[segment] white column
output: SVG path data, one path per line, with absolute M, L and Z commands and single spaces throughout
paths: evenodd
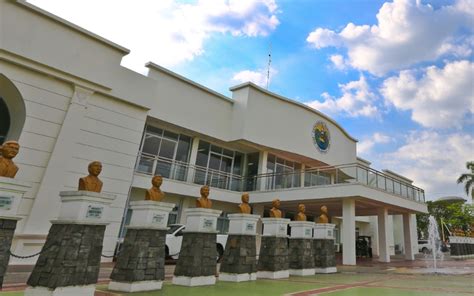
M 379 208 L 378 211 L 378 226 L 379 248 L 379 262 L 390 262 L 389 236 L 392 234 L 388 226 L 389 223 L 388 218 L 389 220 L 388 209 L 386 208 Z
M 355 199 L 343 199 L 343 223 L 342 227 L 343 243 L 343 265 L 356 265 L 355 232 Z
M 83 127 L 84 118 L 88 99 L 94 93 L 90 90 L 75 86 L 74 92 L 72 97 L 65 117 L 59 133 L 50 159 L 44 173 L 42 180 L 25 226 L 24 233 L 29 234 L 46 234 L 50 226 L 50 220 L 57 218 L 61 204 L 59 198 L 55 198 L 61 190 L 64 190 L 63 184 L 65 184 L 64 177 L 67 170 L 67 164 L 72 156 L 73 151 L 78 148 L 76 146 L 81 127 Z
M 301 164 L 300 182 L 300 187 L 304 187 L 305 181 L 305 164 Z
M 259 155 L 258 172 L 259 176 L 261 174 L 266 174 L 267 172 L 267 164 L 268 152 L 266 151 L 260 151 Z M 257 188 L 261 190 L 265 189 L 266 182 L 266 178 L 261 178 L 257 180 Z
M 199 138 L 195 137 L 196 138 L 193 138 L 190 156 L 189 163 L 193 167 L 196 163 L 197 156 L 199 144 Z M 190 168 L 189 167 L 187 174 L 187 182 L 194 183 L 194 173 L 195 173 L 194 169 Z
M 404 213 L 403 216 L 403 225 L 404 245 L 405 259 L 408 260 L 414 260 L 414 255 L 415 253 L 413 249 L 413 240 L 412 242 L 413 237 L 412 232 L 417 230 L 413 224 L 413 220 L 411 218 L 411 214 L 409 213 Z

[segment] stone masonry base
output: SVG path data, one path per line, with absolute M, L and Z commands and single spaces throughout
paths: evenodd
M 146 288 L 156 290 L 157 288 L 164 279 L 165 248 L 166 230 L 148 229 L 140 229 L 128 228 L 122 248 L 117 258 L 117 261 L 110 277 L 112 281 L 114 288 L 109 285 L 109 289 L 127 292 L 138 291 L 147 291 Z
M 308 239 L 300 238 L 289 238 L 289 266 L 290 270 L 308 270 L 314 269 L 314 263 L 313 242 L 312 238 Z M 304 275 L 308 272 L 304 272 Z M 297 274 L 302 276 L 303 274 Z M 296 272 L 301 273 L 303 272 Z
M 270 278 L 280 278 L 280 276 L 289 276 L 288 239 L 285 237 L 263 236 L 262 238 L 260 251 L 257 269 L 258 270 L 257 277 Z
M 188 232 L 184 232 L 181 249 L 174 273 L 173 283 L 179 285 L 193 286 L 194 285 L 211 285 L 215 284 L 215 279 L 217 259 L 216 242 L 216 233 Z
M 332 267 L 336 267 L 335 251 L 334 246 L 334 239 L 313 239 L 313 246 L 314 262 L 315 262 L 314 266 L 317 270 L 319 269 L 323 269 Z
M 244 278 L 249 278 L 246 280 L 251 280 L 249 275 L 257 273 L 256 243 L 256 236 L 252 235 L 229 235 L 227 241 L 220 268 L 220 275 L 219 280 L 225 280 L 232 277 L 226 276 L 222 277 L 223 273 L 230 275 L 232 274 L 241 275 L 236 277 L 240 281 L 244 281 Z
M 8 266 L 10 255 L 9 251 L 11 247 L 13 237 L 17 222 L 16 220 L 4 219 L 0 219 L 0 291 L 2 286 L 5 273 Z
M 56 291 L 57 290 L 69 290 L 75 287 L 87 287 L 94 286 L 98 279 L 105 225 L 62 224 L 53 224 L 50 229 L 41 253 L 29 278 L 27 284 L 31 287 L 41 287 Z M 89 289 L 81 288 L 84 292 L 80 295 L 93 295 L 93 289 L 91 294 L 86 293 Z M 52 295 L 58 295 L 55 291 Z M 39 294 L 30 294 L 33 295 L 41 295 Z

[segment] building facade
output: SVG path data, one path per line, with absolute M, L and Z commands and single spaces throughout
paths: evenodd
M 231 87 L 232 97 L 227 97 L 151 62 L 147 64 L 148 74 L 142 75 L 120 66 L 121 59 L 130 51 L 23 1 L 0 1 L 0 142 L 17 139 L 22 147 L 16 161 L 20 168 L 16 178 L 33 185 L 20 204 L 21 219 L 16 231 L 13 247 L 14 253 L 24 255 L 37 252 L 43 246 L 51 221 L 58 216 L 60 203 L 59 191 L 77 189 L 78 179 L 86 174 L 88 163 L 96 159 L 103 163 L 103 192 L 117 196 L 111 210 L 111 224 L 107 227 L 104 243 L 104 255 L 113 254 L 130 214 L 127 206 L 130 201 L 143 199 L 154 174 L 161 174 L 164 178 L 162 189 L 166 194 L 165 201 L 175 203 L 176 207 L 170 216 L 170 223 L 184 223 L 183 209 L 193 207 L 202 185 L 209 184 L 215 208 L 224 211 L 219 220 L 219 231 L 226 232 L 227 214 L 237 212 L 242 192 L 250 192 L 253 213 L 266 216 L 272 200 L 279 197 L 286 217 L 293 217 L 300 202 L 306 204 L 308 217 L 316 218 L 322 205 L 327 205 L 333 223 L 337 225 L 336 240 L 342 251 L 344 264 L 356 264 L 355 240 L 357 235 L 371 236 L 375 252 L 381 261 L 389 261 L 397 246 L 410 260 L 417 251 L 416 224 L 415 213 L 427 212 L 422 189 L 413 186 L 412 181 L 387 169 L 381 172 L 370 168 L 370 162 L 357 157 L 357 141 L 331 118 L 302 104 L 248 83 Z M 33 264 L 33 260 L 12 260 L 11 264 Z

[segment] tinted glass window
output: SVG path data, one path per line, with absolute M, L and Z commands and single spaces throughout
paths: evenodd
M 8 109 L 4 101 L 0 96 L 0 144 L 2 144 L 5 140 L 10 127 L 10 117 Z

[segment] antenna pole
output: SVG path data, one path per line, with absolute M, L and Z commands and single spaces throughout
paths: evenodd
M 267 75 L 266 88 L 268 91 L 270 79 L 271 58 L 271 49 L 272 51 L 271 41 L 269 47 L 268 61 L 267 70 Z

